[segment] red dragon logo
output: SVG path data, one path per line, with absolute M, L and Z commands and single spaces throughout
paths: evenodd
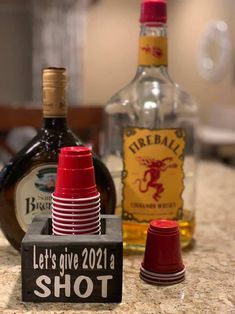
M 169 168 L 177 168 L 177 164 L 175 163 L 171 163 L 173 159 L 173 158 L 168 157 L 161 160 L 157 160 L 148 158 L 137 157 L 136 159 L 138 160 L 140 164 L 148 167 L 150 169 L 147 169 L 144 173 L 144 175 L 142 180 L 138 178 L 135 182 L 135 185 L 138 181 L 139 183 L 139 190 L 141 193 L 145 193 L 151 188 L 155 189 L 155 193 L 153 195 L 153 199 L 158 202 L 161 197 L 161 194 L 165 191 L 163 184 L 159 182 L 160 176 L 161 178 L 161 173 L 165 171 Z M 145 189 L 143 189 L 143 182 L 147 182 Z
M 156 47 L 151 47 L 148 45 L 144 47 L 141 47 L 141 49 L 147 53 L 152 55 L 153 57 L 157 58 L 161 58 L 163 56 L 163 52 L 160 48 Z

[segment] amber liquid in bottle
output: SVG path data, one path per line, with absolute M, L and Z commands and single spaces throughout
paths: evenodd
M 2 231 L 13 247 L 19 250 L 22 239 L 33 217 L 39 214 L 50 214 L 51 198 L 51 193 L 54 189 L 58 154 L 61 147 L 83 145 L 81 141 L 76 137 L 68 127 L 67 122 L 67 107 L 65 104 L 65 94 L 66 78 L 65 69 L 61 68 L 48 68 L 43 71 L 43 125 L 36 136 L 5 166 L 1 173 L 0 196 L 0 215 Z M 93 157 L 97 187 L 101 195 L 101 213 L 113 214 L 115 206 L 115 190 L 112 178 L 106 167 L 97 156 Z

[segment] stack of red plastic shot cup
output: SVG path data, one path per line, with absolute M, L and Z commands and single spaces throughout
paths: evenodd
M 143 261 L 140 268 L 140 278 L 145 281 L 151 284 L 164 285 L 169 285 L 176 284 L 182 282 L 185 278 L 185 267 L 183 263 L 181 253 L 180 238 L 179 227 L 177 221 L 167 220 L 155 220 L 151 221 L 147 234 L 146 245 L 144 257 Z
M 92 154 L 89 148 L 77 146 L 75 147 L 68 147 L 62 148 L 59 157 L 55 190 L 52 196 L 52 230 L 54 235 L 70 235 L 99 234 L 101 233 L 100 210 L 100 195 L 97 190 L 93 165 Z

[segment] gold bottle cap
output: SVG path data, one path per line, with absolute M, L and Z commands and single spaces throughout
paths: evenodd
M 66 69 L 65 68 L 61 68 L 50 67 L 43 69 L 43 87 L 66 87 L 67 81 Z
M 54 117 L 65 117 L 67 114 L 67 108 L 65 99 L 66 97 L 66 93 L 67 77 L 65 68 L 60 68 L 51 67 L 43 69 L 43 116 L 47 118 Z

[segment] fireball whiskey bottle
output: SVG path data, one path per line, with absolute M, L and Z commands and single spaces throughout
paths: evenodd
M 124 246 L 128 249 L 140 250 L 144 248 L 147 226 L 152 219 L 173 219 L 178 221 L 180 226 L 182 246 L 188 246 L 193 237 L 195 222 L 195 209 L 194 205 L 195 191 L 195 168 L 196 164 L 195 151 L 195 130 L 197 122 L 196 113 L 196 106 L 189 95 L 170 79 L 167 69 L 167 53 L 166 2 L 162 0 L 144 0 L 141 5 L 141 15 L 140 19 L 141 29 L 139 43 L 139 63 L 135 77 L 129 84 L 114 95 L 105 107 L 106 125 L 106 137 L 104 159 L 113 176 L 117 193 L 117 213 L 122 211 Z
M 66 119 L 67 113 L 67 107 L 65 103 L 66 74 L 64 68 L 48 68 L 43 70 L 43 126 L 29 144 L 18 153 L 4 168 L 1 174 L 0 197 L 0 210 L 1 228 L 6 237 L 9 241 L 16 249 L 20 249 L 20 243 L 33 217 L 39 214 L 46 214 L 50 213 L 51 203 L 51 193 L 53 193 L 56 176 L 57 159 L 60 148 L 66 146 L 73 146 L 82 145 L 81 141 L 74 135 L 68 127 Z M 101 194 L 101 202 L 102 212 L 110 214 L 114 213 L 115 203 L 115 188 L 110 173 L 101 161 L 94 155 L 94 162 L 96 181 L 99 190 Z

